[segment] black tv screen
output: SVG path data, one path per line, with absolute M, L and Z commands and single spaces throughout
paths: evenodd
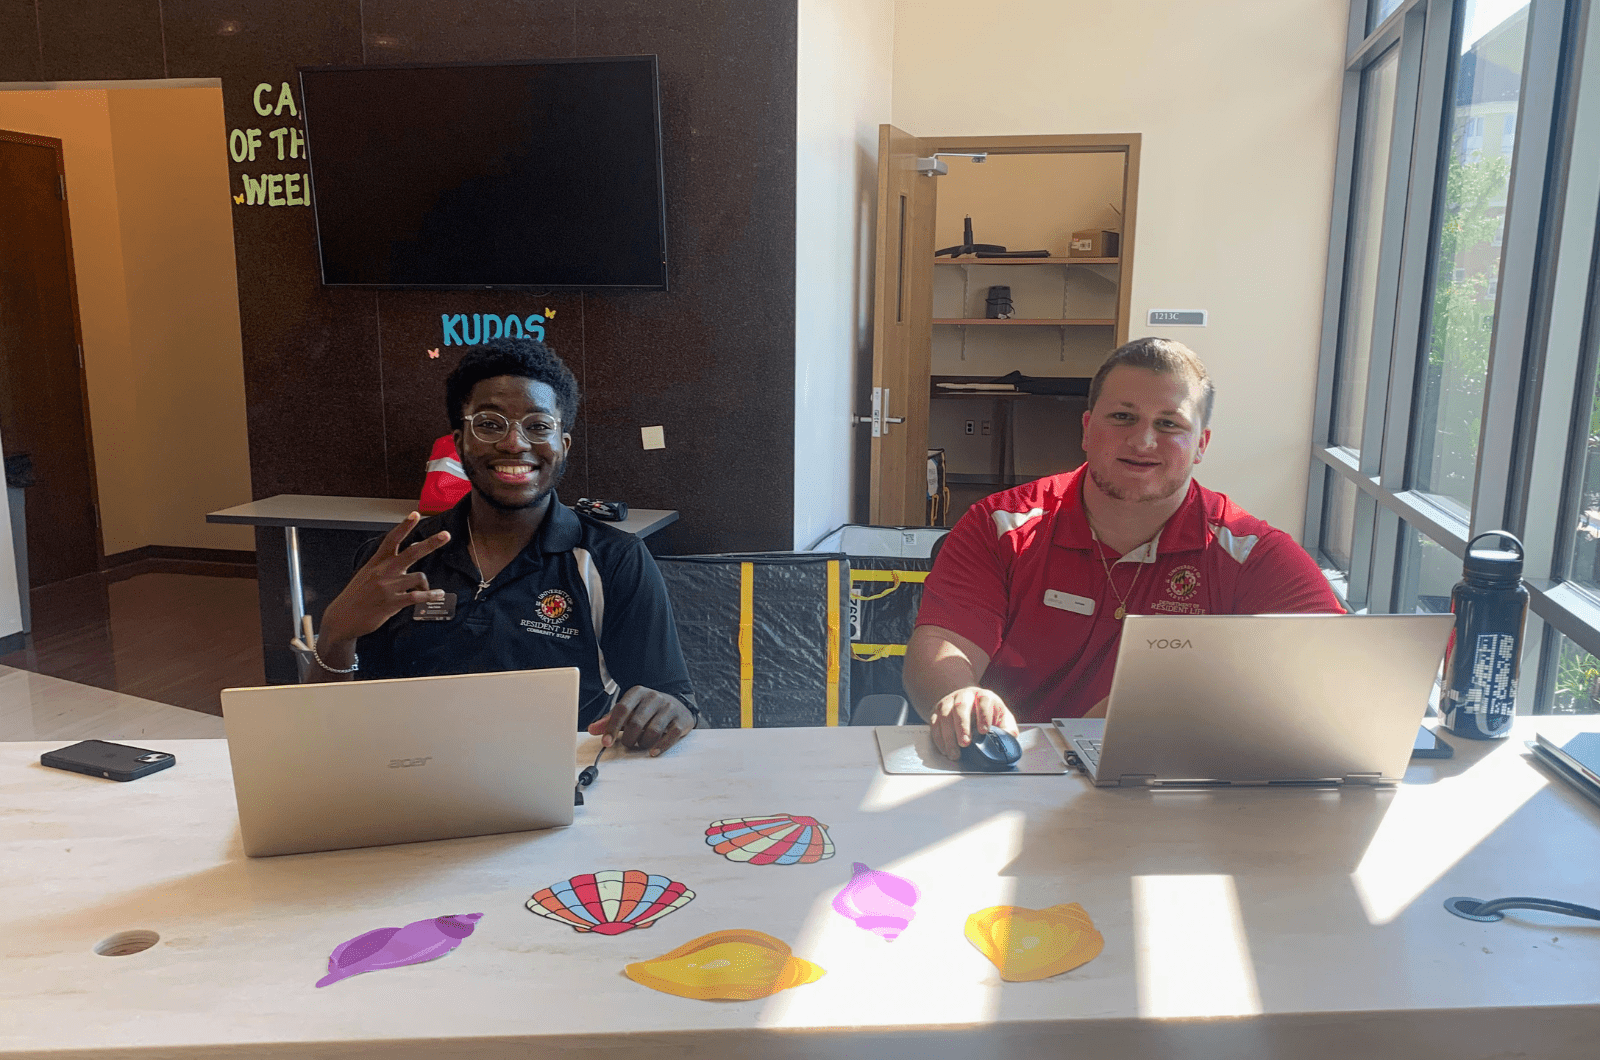
M 515 63 L 301 68 L 299 72 L 314 214 L 325 285 L 462 289 L 666 288 L 665 216 L 656 58 L 638 56 Z

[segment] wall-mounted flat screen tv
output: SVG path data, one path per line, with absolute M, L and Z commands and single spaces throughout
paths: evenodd
M 653 56 L 489 64 L 306 67 L 299 70 L 314 212 L 323 281 L 326 285 L 442 289 L 667 288 L 664 196 L 657 63 Z

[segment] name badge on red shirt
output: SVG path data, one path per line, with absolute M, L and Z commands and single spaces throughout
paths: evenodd
M 1095 601 L 1089 598 L 1053 589 L 1047 589 L 1043 597 L 1043 603 L 1047 606 L 1085 615 L 1092 615 L 1095 609 Z

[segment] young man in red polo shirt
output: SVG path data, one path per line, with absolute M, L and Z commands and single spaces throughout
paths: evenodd
M 1083 425 L 1084 466 L 993 495 L 974 505 L 948 535 L 928 580 L 904 667 L 904 684 L 917 711 L 931 723 L 935 745 L 952 759 L 976 735 L 997 727 L 1016 734 L 1018 722 L 1103 714 L 1125 613 L 1242 614 L 1343 611 L 1317 565 L 1291 537 L 1191 480 L 1209 442 L 1213 387 L 1200 359 L 1180 342 L 1146 337 L 1113 351 L 1092 380 Z

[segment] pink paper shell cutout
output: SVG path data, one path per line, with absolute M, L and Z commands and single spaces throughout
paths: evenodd
M 887 941 L 892 941 L 904 931 L 915 915 L 914 906 L 920 896 L 919 889 L 911 881 L 888 872 L 873 869 L 860 862 L 853 864 L 853 876 L 833 900 L 833 908 L 861 928 L 877 935 Z

